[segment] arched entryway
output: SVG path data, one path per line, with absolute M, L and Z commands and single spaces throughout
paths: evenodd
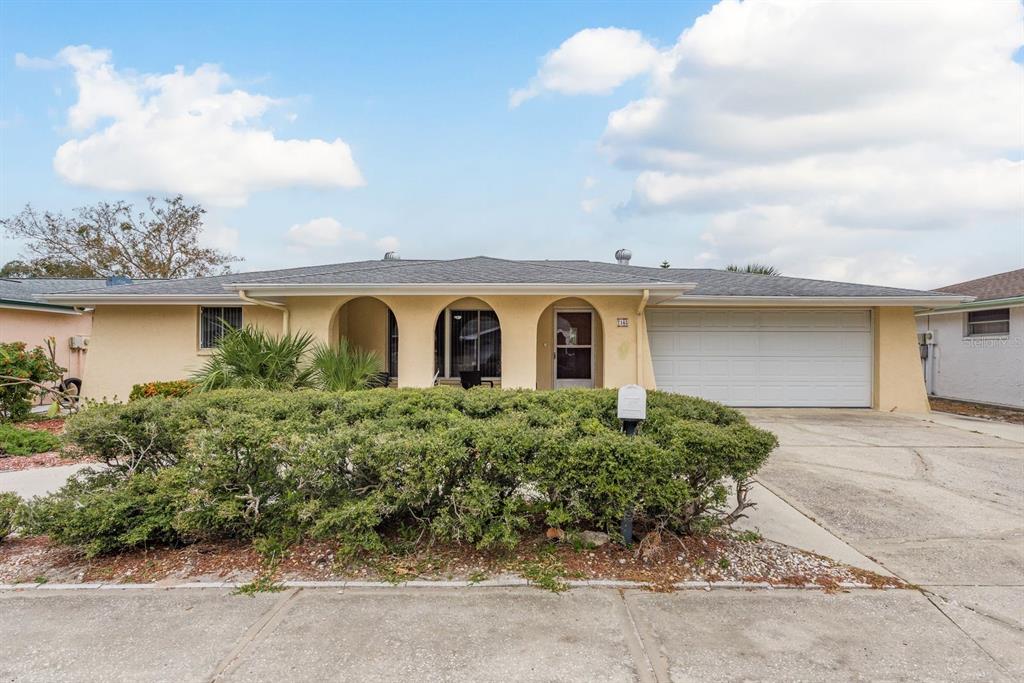
M 363 350 L 373 352 L 380 358 L 382 371 L 387 373 L 390 383 L 394 383 L 398 375 L 398 324 L 393 312 L 383 301 L 374 297 L 366 296 L 352 299 L 343 304 L 336 313 L 332 327 L 331 339 L 336 343 L 344 337 L 351 344 Z
M 594 306 L 582 298 L 565 298 L 552 303 L 540 315 L 537 325 L 537 389 L 581 387 L 602 387 L 604 372 L 604 332 L 601 317 Z
M 440 383 L 459 383 L 463 373 L 478 373 L 483 381 L 499 386 L 501 379 L 501 325 L 497 314 L 489 304 L 478 298 L 462 298 L 451 302 L 440 311 L 435 322 L 434 339 L 434 355 L 435 373 Z

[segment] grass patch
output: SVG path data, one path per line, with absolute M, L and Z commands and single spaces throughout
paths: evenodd
M 0 454 L 15 456 L 27 456 L 56 450 L 62 445 L 59 437 L 44 430 L 24 429 L 3 422 L 0 426 Z

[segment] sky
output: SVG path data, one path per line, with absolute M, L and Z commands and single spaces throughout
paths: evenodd
M 804 2 L 767 0 L 652 3 L 17 2 L 0 2 L 0 216 L 11 216 L 26 206 L 64 212 L 96 202 L 182 195 L 208 209 L 203 241 L 244 257 L 240 271 L 378 258 L 392 249 L 405 258 L 495 257 L 611 260 L 619 246 L 632 249 L 635 264 L 717 268 L 729 263 L 763 262 L 788 275 L 921 288 L 935 287 L 1024 266 L 1024 7 L 1018 2 Z M 0 262 L 17 258 L 22 245 L 8 236 L 0 242 Z

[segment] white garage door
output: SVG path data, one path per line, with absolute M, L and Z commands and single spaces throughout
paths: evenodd
M 687 309 L 649 309 L 646 315 L 654 369 L 658 389 L 702 397 L 735 406 L 776 406 L 869 407 L 871 402 L 872 352 L 871 317 L 868 310 L 765 310 Z

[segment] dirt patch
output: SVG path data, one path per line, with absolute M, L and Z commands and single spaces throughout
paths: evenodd
M 863 583 L 876 587 L 905 587 L 901 581 L 844 565 L 832 560 L 766 540 L 744 540 L 724 535 L 679 538 L 667 535 L 627 548 L 611 543 L 593 549 L 562 543 L 553 543 L 542 536 L 526 540 L 512 550 L 486 551 L 459 544 L 428 544 L 402 552 L 382 553 L 356 559 L 344 559 L 335 543 L 307 542 L 291 547 L 269 567 L 274 580 L 378 580 L 398 582 L 416 579 L 481 581 L 488 578 L 514 575 L 525 576 L 542 585 L 556 586 L 569 579 L 608 579 L 638 581 L 664 591 L 680 581 L 753 581 L 781 585 L 818 586 L 833 590 L 845 582 Z M 91 559 L 39 537 L 11 539 L 0 545 L 0 582 L 118 582 L 137 583 L 212 580 L 247 581 L 267 572 L 268 563 L 250 545 L 236 542 L 199 543 L 179 548 L 156 548 Z
M 932 410 L 990 420 L 1024 425 L 1024 410 L 940 398 L 930 397 L 929 401 Z
M 79 456 L 54 451 L 27 456 L 20 456 L 0 455 L 0 473 L 30 469 L 61 466 L 82 463 L 98 462 L 93 458 Z
M 24 429 L 47 431 L 58 435 L 63 434 L 65 425 L 65 417 L 57 417 L 55 418 L 26 420 L 21 422 L 15 423 L 16 427 Z

